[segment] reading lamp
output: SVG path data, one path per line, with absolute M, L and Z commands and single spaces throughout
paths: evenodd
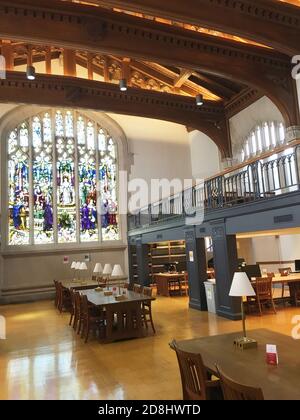
M 234 344 L 241 349 L 245 349 L 257 347 L 257 342 L 252 339 L 247 337 L 246 330 L 245 314 L 244 309 L 243 297 L 251 296 L 255 296 L 256 294 L 252 286 L 246 273 L 244 272 L 236 272 L 234 275 L 233 280 L 229 294 L 229 296 L 234 297 L 241 297 L 241 309 L 243 328 L 243 337 L 236 338 L 234 341 Z

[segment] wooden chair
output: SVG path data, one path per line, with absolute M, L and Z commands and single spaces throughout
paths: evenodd
M 99 336 L 104 335 L 103 330 L 105 330 L 105 317 L 104 312 L 97 312 L 90 306 L 86 295 L 80 295 L 81 302 L 82 316 L 82 327 L 81 338 L 85 338 L 85 343 L 87 343 L 89 337 L 90 331 L 96 332 L 97 331 L 99 332 Z
M 180 372 L 183 392 L 183 400 L 213 400 L 222 399 L 222 394 L 219 380 L 212 381 L 209 377 L 208 372 L 203 363 L 201 355 L 187 352 L 180 350 L 175 340 L 170 343 L 170 348 L 176 352 Z
M 183 295 L 188 296 L 189 290 L 189 284 L 188 277 L 188 273 L 184 273 L 184 278 L 181 278 L 180 281 L 180 294 Z
M 58 283 L 60 283 L 56 280 L 54 280 L 55 292 L 55 299 L 54 304 L 57 309 L 59 305 L 60 291 Z
M 71 313 L 72 309 L 72 305 L 71 300 L 70 291 L 62 286 L 62 283 L 58 282 L 57 284 L 58 290 L 58 309 L 61 314 L 63 310 L 65 310 Z
M 225 375 L 217 365 L 218 375 L 220 379 L 224 400 L 264 400 L 263 391 L 259 388 L 255 388 L 237 383 Z
M 248 298 L 248 303 L 253 303 L 253 302 L 257 304 L 260 314 L 261 316 L 262 314 L 262 309 L 263 305 L 265 305 L 270 304 L 275 314 L 276 314 L 276 310 L 273 298 L 273 293 L 272 286 L 273 286 L 271 277 L 265 278 L 259 277 L 255 279 L 254 288 L 257 296 Z
M 76 311 L 75 295 L 75 291 L 72 289 L 70 289 L 71 305 L 72 305 L 71 310 L 69 325 L 71 326 L 74 320 Z
M 282 277 L 285 277 L 289 275 L 292 271 L 291 267 L 286 267 L 288 268 L 279 268 L 279 272 Z M 284 296 L 286 284 L 283 281 L 282 286 L 282 297 L 281 295 L 282 299 Z
M 181 279 L 176 277 L 177 278 L 172 278 L 168 280 L 168 285 L 169 295 L 181 295 Z
M 136 293 L 142 294 L 143 292 L 143 286 L 139 284 L 134 284 L 133 287 L 133 291 Z
M 142 316 L 143 322 L 147 330 L 148 330 L 148 324 L 149 322 L 155 335 L 156 332 L 152 316 L 152 303 L 151 299 L 150 301 L 147 300 L 142 303 Z M 152 297 L 152 288 L 148 287 L 144 287 L 143 289 L 143 293 L 145 296 Z

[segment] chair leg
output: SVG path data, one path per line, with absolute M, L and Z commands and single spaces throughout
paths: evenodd
M 285 289 L 285 285 L 286 284 L 282 283 L 282 293 L 281 297 L 284 298 Z
M 258 300 L 258 304 L 260 315 L 261 317 L 262 315 L 262 306 L 259 298 Z
M 71 326 L 73 321 L 74 316 L 74 312 L 72 310 L 69 323 L 69 326 Z
M 154 334 L 156 334 L 156 332 L 153 321 L 152 314 L 150 311 L 150 320 L 151 324 Z
M 273 298 L 272 300 L 271 298 L 272 307 L 275 314 L 277 314 L 276 308 L 274 302 Z
M 85 339 L 85 343 L 87 343 L 89 337 L 90 327 L 89 329 L 89 324 L 87 321 L 86 326 L 86 332 Z

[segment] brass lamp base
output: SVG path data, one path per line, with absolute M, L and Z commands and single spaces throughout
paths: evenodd
M 250 338 L 244 337 L 239 337 L 234 340 L 234 345 L 241 350 L 244 350 L 252 348 L 257 348 L 258 344 L 257 341 L 254 340 Z

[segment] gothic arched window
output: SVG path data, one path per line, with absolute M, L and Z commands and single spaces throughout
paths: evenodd
M 285 129 L 283 123 L 279 122 L 264 122 L 253 129 L 246 138 L 243 144 L 240 155 L 240 159 L 242 162 L 254 156 L 259 156 L 261 153 L 272 149 L 283 144 L 285 140 Z
M 102 241 L 119 240 L 117 177 L 118 173 L 117 146 L 110 134 L 96 122 L 77 112 L 66 110 L 49 111 L 35 116 L 22 123 L 10 133 L 8 140 L 8 176 L 9 208 L 8 245 L 37 245 L 97 242 Z

